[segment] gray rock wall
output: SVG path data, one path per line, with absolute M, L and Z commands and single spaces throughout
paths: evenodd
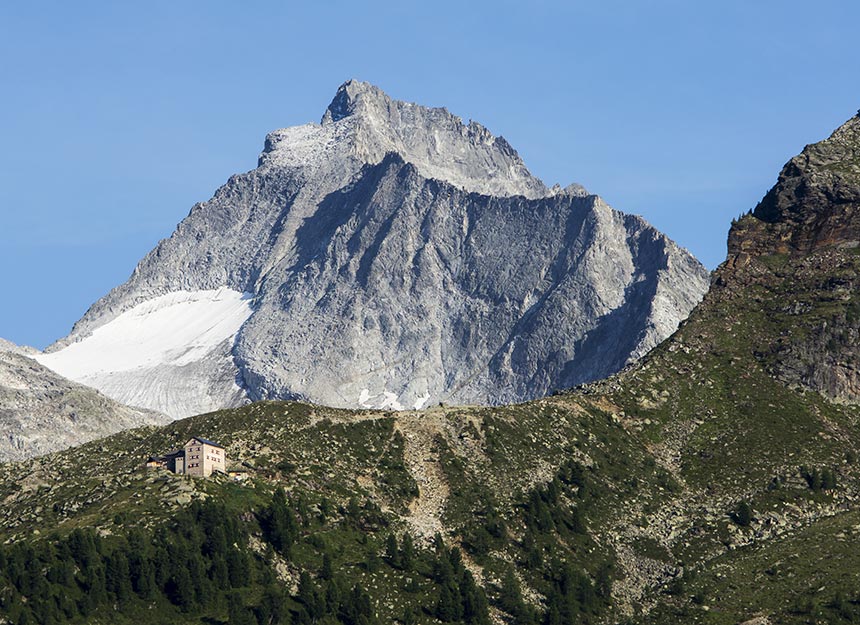
M 82 338 L 136 304 L 169 291 L 227 288 L 255 293 L 255 311 L 226 352 L 246 396 L 224 399 L 230 406 L 250 398 L 303 398 L 328 405 L 409 408 L 434 402 L 491 403 L 518 401 L 610 374 L 641 355 L 671 333 L 698 302 L 708 287 L 708 273 L 695 259 L 638 218 L 622 215 L 577 185 L 550 189 L 530 174 L 512 146 L 474 122 L 465 124 L 448 112 L 393 100 L 371 85 L 351 81 L 340 88 L 320 123 L 271 132 L 256 170 L 232 177 L 207 203 L 196 205 L 172 234 L 143 259 L 129 280 L 95 304 L 54 350 Z M 201 384 L 217 384 L 233 375 L 221 363 L 211 371 L 194 370 Z M 164 397 L 166 381 L 140 384 Z M 203 395 L 221 397 L 215 388 Z

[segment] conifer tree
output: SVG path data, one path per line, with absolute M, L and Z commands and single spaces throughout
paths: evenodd
M 251 582 L 250 577 L 250 565 L 247 557 L 245 553 L 235 548 L 228 549 L 226 560 L 230 585 L 234 588 L 246 586 Z
M 167 592 L 169 600 L 184 611 L 190 611 L 194 603 L 194 591 L 191 579 L 188 571 L 184 568 L 178 568 L 171 577 L 167 586 Z
M 414 543 L 411 535 L 407 532 L 404 536 L 401 544 L 400 555 L 400 564 L 403 570 L 407 572 L 411 571 L 414 565 L 415 551 Z
M 395 533 L 390 533 L 386 539 L 386 558 L 389 564 L 394 567 L 400 567 L 400 548 Z
M 753 511 L 749 503 L 745 500 L 740 502 L 734 514 L 735 522 L 742 527 L 746 527 L 750 525 L 752 518 Z
M 129 563 L 125 553 L 121 549 L 117 549 L 107 558 L 106 570 L 105 574 L 107 590 L 114 594 L 118 602 L 123 603 L 127 602 L 131 594 L 131 585 Z
M 230 625 L 254 625 L 250 611 L 245 606 L 241 594 L 237 592 L 232 592 L 227 595 L 228 617 L 228 621 Z
M 344 602 L 342 607 L 340 616 L 342 621 L 348 625 L 373 625 L 375 621 L 370 597 L 360 585 L 356 584 L 351 590 Z
M 288 506 L 283 489 L 277 489 L 274 494 L 272 501 L 264 515 L 264 522 L 267 538 L 274 548 L 285 556 L 289 556 L 290 550 L 298 535 L 298 524 L 295 515 Z
M 435 616 L 440 620 L 444 622 L 453 622 L 458 620 L 460 610 L 458 605 L 459 601 L 459 597 L 455 597 L 454 592 L 449 584 L 442 584 L 440 588 L 440 592 L 435 611 Z

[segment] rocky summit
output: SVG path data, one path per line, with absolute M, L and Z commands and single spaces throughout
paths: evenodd
M 415 409 L 438 403 L 495 404 L 525 400 L 613 373 L 644 354 L 673 332 L 699 301 L 709 285 L 709 274 L 694 258 L 640 218 L 619 213 L 578 185 L 549 188 L 530 173 L 514 148 L 476 122 L 466 124 L 446 110 L 397 101 L 369 84 L 351 81 L 341 86 L 320 122 L 270 132 L 256 169 L 230 178 L 209 201 L 195 206 L 173 233 L 142 260 L 129 280 L 95 303 L 67 336 L 38 358 L 44 365 L 120 400 L 180 417 L 260 399 L 299 399 L 339 407 Z
M 784 166 L 777 183 L 756 207 L 750 216 L 735 224 L 729 236 L 729 256 L 740 256 L 743 262 L 748 255 L 789 254 L 796 256 L 827 247 L 854 248 L 860 246 L 860 111 L 825 140 L 808 146 Z

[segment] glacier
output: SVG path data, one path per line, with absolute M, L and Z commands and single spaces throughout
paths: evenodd
M 221 394 L 205 388 L 181 383 L 182 371 L 205 377 L 214 371 L 200 371 L 200 363 L 211 363 L 217 372 L 219 362 L 229 365 L 230 355 L 237 332 L 253 312 L 253 294 L 223 288 L 214 290 L 171 292 L 141 303 L 94 330 L 91 334 L 56 351 L 34 355 L 37 361 L 63 376 L 96 389 L 115 400 L 128 405 L 140 405 L 179 418 L 222 407 Z M 234 380 L 225 380 L 229 398 L 245 394 L 233 376 Z M 154 394 L 150 394 L 151 378 L 165 378 L 165 387 Z M 170 373 L 176 376 L 171 390 Z

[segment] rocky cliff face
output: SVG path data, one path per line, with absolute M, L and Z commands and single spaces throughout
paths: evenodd
M 809 146 L 785 165 L 776 184 L 753 211 L 734 224 L 729 235 L 729 257 L 717 273 L 716 284 L 727 291 L 757 288 L 781 292 L 781 306 L 769 312 L 782 322 L 782 334 L 759 348 L 758 356 L 774 374 L 786 383 L 818 391 L 835 401 L 860 401 L 860 300 L 856 297 L 860 289 L 860 138 L 860 117 L 859 113 L 840 127 L 827 139 Z
M 807 254 L 826 247 L 857 247 L 860 243 L 860 112 L 837 129 L 828 139 L 808 146 L 784 166 L 777 183 L 756 207 L 751 218 L 743 219 L 732 227 L 729 237 L 729 257 L 740 254 L 760 255 L 769 254 Z
M 65 379 L 33 360 L 36 350 L 19 347 L 0 338 L 0 429 L 4 433 L 0 443 L 0 462 L 19 460 L 81 444 L 128 428 L 165 423 L 169 418 L 151 411 L 136 409 L 121 405 L 92 389 Z
M 340 88 L 320 123 L 271 132 L 256 170 L 232 177 L 208 202 L 195 206 L 173 234 L 142 260 L 129 280 L 97 302 L 42 361 L 74 377 L 77 366 L 69 351 L 110 334 L 111 323 L 140 329 L 141 341 L 165 334 L 140 309 L 170 294 L 170 316 L 183 314 L 173 299 L 244 298 L 248 309 L 238 328 L 225 322 L 217 341 L 186 335 L 160 357 L 125 363 L 121 372 L 92 353 L 86 382 L 122 401 L 131 401 L 180 416 L 260 398 L 301 398 L 328 405 L 352 407 L 414 408 L 436 402 L 491 403 L 522 400 L 611 373 L 646 352 L 672 332 L 707 290 L 708 274 L 694 258 L 640 219 L 618 213 L 577 185 L 549 189 L 529 172 L 511 145 L 474 122 L 464 124 L 449 112 L 393 100 L 371 85 L 350 81 Z M 172 384 L 187 377 L 177 366 L 194 365 L 195 380 L 179 403 L 166 400 Z
M 541 199 L 491 197 L 462 191 L 444 182 L 427 179 L 396 155 L 366 169 L 353 185 L 328 197 L 321 216 L 306 222 L 299 238 L 314 242 L 293 266 L 281 266 L 267 277 L 280 286 L 278 296 L 261 297 L 256 313 L 241 331 L 236 351 L 247 379 L 262 397 L 300 396 L 322 398 L 327 403 L 419 408 L 429 401 L 460 403 L 513 402 L 611 373 L 643 353 L 675 329 L 679 318 L 700 296 L 703 281 L 684 281 L 694 264 L 673 262 L 682 252 L 640 220 L 614 211 L 596 197 L 561 194 Z M 269 345 L 269 354 L 290 354 L 289 358 L 260 357 L 258 345 Z M 308 363 L 314 363 L 314 375 L 308 375 Z

